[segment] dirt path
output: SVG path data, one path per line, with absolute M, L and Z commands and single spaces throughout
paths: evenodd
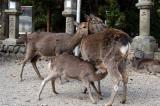
M 102 82 L 102 90 L 104 97 L 104 99 L 97 102 L 99 103 L 95 104 L 92 104 L 89 99 L 88 96 L 82 93 L 83 89 L 81 82 L 77 81 L 72 81 L 68 83 L 63 84 L 59 84 L 59 80 L 57 80 L 56 85 L 56 90 L 61 94 L 57 95 L 53 95 L 51 87 L 51 83 L 48 83 L 45 87 L 43 91 L 41 96 L 42 100 L 40 101 L 37 100 L 37 93 L 39 89 L 40 83 L 41 85 L 41 80 L 38 80 L 37 76 L 33 70 L 31 66 L 31 64 L 27 64 L 24 71 L 24 75 L 23 76 L 25 80 L 21 83 L 19 77 L 21 66 L 17 64 L 15 59 L 8 58 L 6 59 L 0 57 L 0 106 L 104 106 L 105 103 L 109 100 L 111 88 L 111 79 L 110 77 L 106 77 Z M 128 100 L 126 104 L 124 106 L 160 106 L 160 78 L 150 75 L 136 73 L 132 71 L 130 72 L 129 72 L 128 95 Z M 38 66 L 42 75 L 46 77 L 48 72 L 50 71 L 47 70 L 48 64 L 47 66 L 47 61 L 38 61 Z M 122 92 L 122 84 L 120 84 L 120 88 L 116 97 L 113 105 L 116 106 L 123 106 L 123 105 L 118 102 L 121 100 Z

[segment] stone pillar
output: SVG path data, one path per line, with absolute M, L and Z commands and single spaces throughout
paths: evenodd
M 78 23 L 80 23 L 81 9 L 81 0 L 77 0 L 77 8 L 76 21 Z M 74 52 L 75 56 L 79 56 L 80 54 L 80 47 L 78 45 L 74 50 Z
M 153 2 L 150 0 L 139 0 L 139 1 L 136 5 L 139 10 L 140 8 L 140 17 L 139 32 L 139 36 L 136 36 L 133 40 L 132 44 L 131 45 L 132 48 L 135 52 L 136 57 L 143 58 L 154 58 L 154 53 L 158 48 L 158 44 L 157 46 L 156 41 L 154 37 L 150 36 L 150 10 L 153 5 Z
M 18 2 L 12 2 L 14 3 L 11 2 L 9 6 L 9 9 L 7 9 L 6 8 L 5 13 L 9 15 L 9 38 L 4 40 L 3 43 L 5 45 L 16 45 L 16 39 L 18 35 L 19 29 L 19 16 L 20 12 L 18 11 L 19 7 L 19 6 Z
M 2 33 L 2 19 L 1 15 L 2 17 L 2 12 L 0 10 L 0 40 L 1 40 L 3 36 Z
M 74 18 L 76 14 L 76 0 L 65 0 L 64 5 L 64 12 L 63 10 L 62 15 L 66 17 L 66 33 L 73 35 L 74 33 Z
M 66 27 L 65 32 L 69 34 L 74 34 L 74 17 L 72 16 L 67 16 L 66 19 Z

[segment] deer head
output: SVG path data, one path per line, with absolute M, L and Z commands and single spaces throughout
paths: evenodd
M 76 34 L 77 33 L 83 36 L 87 36 L 88 34 L 88 22 L 82 22 L 80 23 L 74 22 L 74 24 L 77 28 Z
M 85 18 L 88 23 L 89 33 L 93 34 L 104 30 L 106 27 L 106 26 L 100 18 L 95 16 L 92 14 L 89 15 L 91 16 L 85 15 Z

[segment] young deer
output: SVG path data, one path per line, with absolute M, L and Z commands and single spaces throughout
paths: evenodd
M 60 77 L 63 76 L 65 76 L 65 78 L 69 78 L 76 79 L 82 81 L 84 85 L 87 89 L 89 93 L 89 96 L 92 102 L 95 103 L 97 103 L 96 102 L 93 97 L 91 93 L 90 85 L 92 85 L 92 86 L 96 92 L 99 98 L 99 96 L 100 96 L 94 84 L 94 81 L 98 81 L 104 78 L 107 74 L 107 72 L 103 73 L 104 74 L 100 73 L 96 74 L 96 70 L 93 65 L 87 62 L 86 62 L 79 58 L 75 56 L 64 53 L 64 54 L 57 56 L 56 57 L 52 59 L 50 66 L 51 72 L 43 81 L 42 83 L 38 94 L 38 98 L 40 99 L 40 96 L 43 89 L 46 83 L 51 80 L 52 82 L 52 88 L 54 93 L 57 94 L 58 94 L 55 89 L 55 80 Z M 101 70 L 103 70 L 102 68 Z
M 72 36 L 66 33 L 59 33 L 41 32 L 35 32 L 29 35 L 26 36 L 28 37 L 24 37 L 25 42 L 26 46 L 26 52 L 24 60 L 22 62 L 22 67 L 20 77 L 22 81 L 22 76 L 24 67 L 27 61 L 30 60 L 31 60 L 32 65 L 35 71 L 40 79 L 44 79 L 43 78 L 40 74 L 36 65 L 36 63 L 39 57 L 42 56 L 55 56 L 60 54 L 64 52 L 72 53 L 72 52 L 76 45 L 78 45 L 81 41 L 82 38 L 88 34 L 88 28 L 87 23 L 81 23 L 78 27 L 77 32 Z

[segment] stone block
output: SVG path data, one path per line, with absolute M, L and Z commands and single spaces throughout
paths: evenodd
M 16 55 L 19 51 L 20 47 L 21 46 L 17 45 L 14 47 L 14 52 Z
M 138 58 L 144 58 L 144 52 L 140 50 L 134 50 L 134 56 Z
M 23 54 L 25 54 L 26 50 L 27 49 L 23 46 L 22 45 L 19 49 L 19 52 Z
M 154 52 L 158 50 L 158 44 L 157 44 L 155 39 L 153 38 L 155 37 L 149 36 L 136 36 L 133 40 L 132 45 L 131 43 L 131 48 L 135 53 L 136 54 L 135 57 L 137 55 L 138 58 L 141 58 L 139 57 L 144 58 L 154 58 Z
M 156 52 L 154 54 L 154 59 L 160 60 L 160 51 Z
M 8 49 L 7 52 L 9 53 L 13 53 L 14 51 L 14 46 L 12 45 L 8 45 Z
M 9 39 L 6 39 L 2 41 L 3 45 L 16 45 L 16 39 L 12 38 L 7 38 Z
M 158 44 L 157 44 L 155 39 L 151 36 L 136 36 L 133 40 L 132 44 L 131 45 L 133 49 L 136 49 L 144 51 L 148 51 L 148 52 L 152 51 L 156 51 L 158 48 Z
M 8 46 L 4 45 L 3 46 L 3 52 L 5 52 L 6 53 L 8 49 Z

